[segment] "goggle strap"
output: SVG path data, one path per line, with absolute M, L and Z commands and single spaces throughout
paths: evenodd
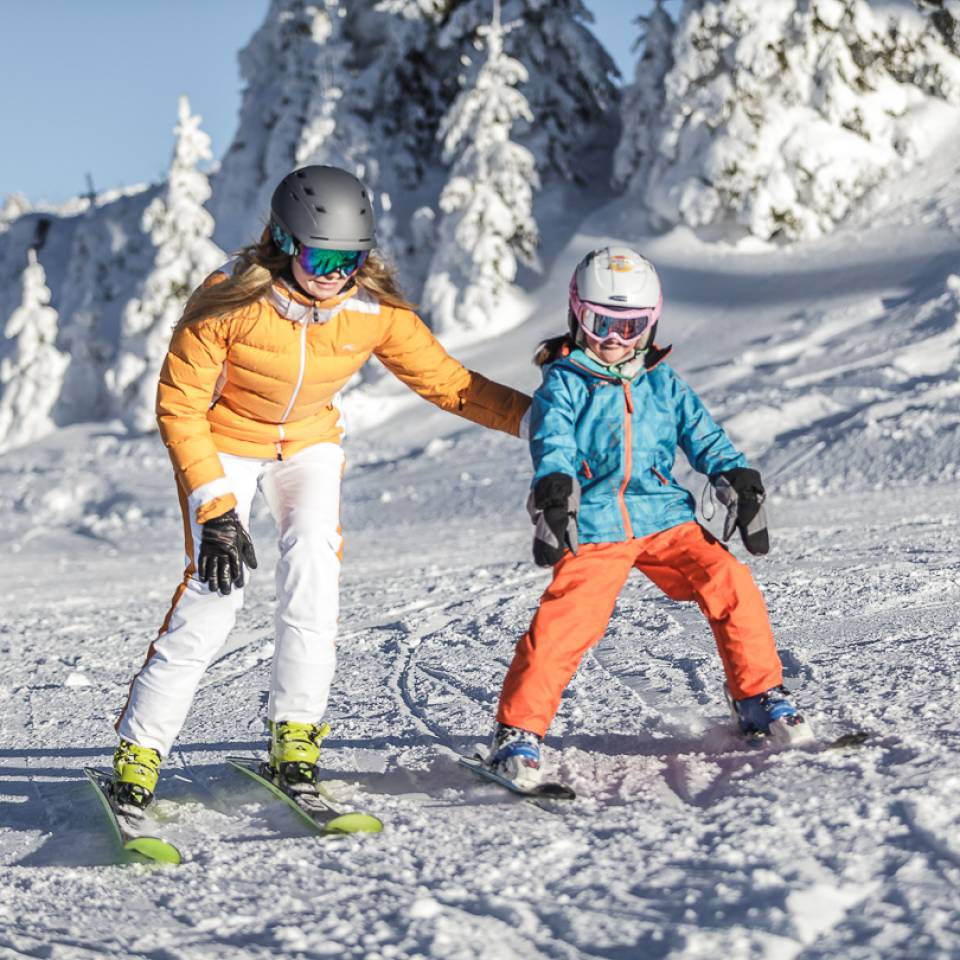
M 272 240 L 282 253 L 292 256 L 298 255 L 300 248 L 293 236 L 288 233 L 277 223 L 273 222 L 270 227 Z

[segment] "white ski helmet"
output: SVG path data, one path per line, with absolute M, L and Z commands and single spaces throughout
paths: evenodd
M 569 315 L 571 336 L 577 341 L 582 333 L 600 340 L 612 339 L 627 345 L 639 345 L 646 334 L 646 343 L 650 342 L 661 313 L 663 299 L 659 278 L 652 264 L 635 250 L 624 246 L 609 246 L 591 251 L 579 263 L 572 276 L 569 291 Z

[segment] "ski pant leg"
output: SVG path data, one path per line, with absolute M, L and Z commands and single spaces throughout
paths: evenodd
M 127 702 L 116 724 L 117 731 L 123 739 L 155 749 L 163 756 L 167 756 L 184 722 L 204 672 L 227 638 L 243 602 L 243 589 L 236 588 L 227 596 L 211 591 L 196 575 L 202 528 L 178 483 L 178 492 L 184 521 L 186 569 L 158 636 L 149 648 L 145 664 L 133 680 Z M 238 501 L 236 511 L 244 526 L 248 526 L 250 508 L 263 460 L 219 454 L 226 478 Z
M 619 593 L 631 570 L 636 554 L 633 542 L 621 543 L 590 543 L 581 545 L 576 556 L 568 552 L 554 568 L 553 580 L 545 592 L 528 631 L 519 642 L 503 685 L 497 716 L 499 722 L 544 736 L 559 706 L 563 691 L 575 672 L 585 652 L 603 636 Z
M 287 460 L 270 463 L 261 479 L 261 489 L 278 526 L 280 554 L 276 570 L 276 643 L 273 657 L 268 719 L 313 723 L 319 721 L 325 712 L 336 665 L 335 643 L 339 616 L 339 584 L 342 544 L 340 525 L 340 490 L 344 461 L 343 449 L 335 443 L 317 443 Z
M 764 601 L 748 567 L 740 562 L 718 541 L 697 523 L 690 522 L 642 539 L 636 566 L 672 599 L 684 601 L 695 600 L 707 618 L 715 638 L 731 695 L 736 699 L 752 696 L 782 683 L 782 669 Z

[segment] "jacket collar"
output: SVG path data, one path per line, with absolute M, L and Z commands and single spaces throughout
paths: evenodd
M 348 288 L 334 297 L 321 301 L 314 301 L 290 286 L 280 278 L 268 291 L 267 298 L 276 311 L 283 317 L 295 323 L 326 323 L 339 313 L 347 302 L 355 295 L 357 288 L 355 284 L 351 284 Z
M 619 382 L 625 379 L 635 381 L 657 366 L 672 352 L 672 346 L 661 348 L 653 344 L 646 352 L 643 365 L 632 377 L 625 378 L 617 375 L 608 367 L 591 358 L 583 349 L 579 348 L 572 351 L 560 361 L 585 371 L 599 378 L 614 382 Z

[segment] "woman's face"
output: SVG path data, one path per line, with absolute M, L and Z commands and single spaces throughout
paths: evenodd
M 304 270 L 296 257 L 291 257 L 291 267 L 294 278 L 301 288 L 316 300 L 320 301 L 335 297 L 347 284 L 351 275 L 343 276 L 338 272 L 331 275 L 320 277 L 312 276 Z

